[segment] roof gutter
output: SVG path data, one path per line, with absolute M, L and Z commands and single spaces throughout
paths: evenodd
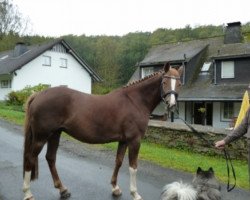
M 166 61 L 155 62 L 151 62 L 139 63 L 140 68 L 141 67 L 148 66 L 163 65 L 167 62 L 169 62 L 171 64 L 183 64 L 183 63 L 188 61 L 186 59 L 182 59 L 180 60 Z
M 250 54 L 245 54 L 241 55 L 226 55 L 222 56 L 224 55 L 220 56 L 215 56 L 211 57 L 211 59 L 216 60 L 232 59 L 237 58 L 246 58 L 250 57 Z
M 227 101 L 242 101 L 242 97 L 238 98 L 183 98 L 179 97 L 178 100 L 180 102 L 185 102 L 190 101 L 188 102 L 195 101 L 224 101 L 222 102 Z

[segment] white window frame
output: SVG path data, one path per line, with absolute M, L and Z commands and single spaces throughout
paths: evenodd
M 49 56 L 43 55 L 43 66 L 51 66 L 51 56 Z
M 142 68 L 142 73 L 141 74 L 142 78 L 147 77 L 145 76 L 149 76 L 149 75 L 154 73 L 154 67 L 144 67 L 146 68 Z
M 67 68 L 68 66 L 68 60 L 65 58 L 60 58 L 60 67 L 63 68 Z
M 222 79 L 231 78 L 235 78 L 235 70 L 234 61 L 222 61 L 221 66 L 221 77 Z
M 224 102 L 222 103 L 221 104 L 221 121 L 231 121 L 234 116 L 234 103 L 232 102 Z M 232 113 L 230 115 L 229 111 L 230 107 L 229 109 L 229 104 L 230 104 L 232 105 L 231 109 Z M 224 115 L 226 114 L 227 116 Z M 225 113 L 226 112 L 228 113 Z
M 1 80 L 1 88 L 11 88 L 11 81 L 9 80 Z

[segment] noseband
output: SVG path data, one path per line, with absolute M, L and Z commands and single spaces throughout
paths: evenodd
M 168 90 L 166 93 L 163 89 L 163 79 L 166 78 L 178 80 L 180 80 L 180 77 L 168 76 L 169 75 L 164 75 L 162 76 L 161 89 L 161 97 L 164 103 L 165 102 L 166 104 L 165 100 L 166 96 L 168 96 L 170 94 L 174 94 L 177 100 L 178 96 L 178 93 L 174 90 Z

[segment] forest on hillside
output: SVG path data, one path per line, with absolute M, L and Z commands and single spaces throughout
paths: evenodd
M 149 32 L 139 32 L 129 33 L 123 36 L 107 36 L 103 35 L 99 36 L 87 36 L 83 35 L 79 36 L 73 35 L 66 35 L 63 37 L 82 58 L 102 77 L 103 81 L 100 83 L 94 85 L 94 93 L 105 93 L 110 91 L 127 83 L 127 82 L 136 69 L 138 63 L 144 58 L 148 51 L 152 46 L 161 44 L 184 41 L 210 37 L 216 37 L 224 34 L 224 28 L 221 26 L 201 26 L 192 28 L 188 24 L 185 28 L 179 29 L 168 29 L 160 28 L 151 33 Z M 9 33 L 3 35 L 0 39 L 0 52 L 6 50 L 13 49 L 16 43 L 21 41 L 31 45 L 45 42 L 56 38 L 52 38 L 37 36 L 21 36 L 17 33 Z M 242 25 L 242 29 L 245 40 L 250 41 L 250 23 Z
M 152 46 L 161 44 L 185 41 L 211 37 L 223 36 L 225 28 L 223 25 L 217 26 L 212 25 L 192 27 L 187 24 L 184 28 L 176 29 L 159 28 L 152 32 L 137 32 L 129 33 L 123 36 L 112 36 L 102 35 L 98 36 L 74 35 L 68 35 L 62 36 L 78 54 L 81 57 L 100 75 L 103 80 L 101 83 L 94 84 L 94 93 L 104 93 L 126 84 L 135 70 L 139 62 L 143 60 L 148 51 Z M 30 35 L 25 32 L 28 22 L 20 18 L 20 15 L 11 4 L 6 3 L 5 8 L 2 3 L 0 6 L 0 52 L 7 50 L 13 49 L 17 42 L 24 42 L 28 45 L 32 45 L 42 43 L 54 39 L 50 37 L 44 37 L 37 35 Z M 242 25 L 242 32 L 245 40 L 250 42 L 250 22 Z M 8 20 L 4 20 L 7 18 L 3 13 L 9 13 Z M 18 16 L 12 16 L 14 12 Z

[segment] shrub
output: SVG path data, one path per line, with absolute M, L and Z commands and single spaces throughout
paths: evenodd
M 8 94 L 6 100 L 7 105 L 17 105 L 21 106 L 24 105 L 29 96 L 36 92 L 38 92 L 46 89 L 50 86 L 46 85 L 40 84 L 32 87 L 30 86 L 26 86 L 24 89 L 16 91 L 13 91 Z

